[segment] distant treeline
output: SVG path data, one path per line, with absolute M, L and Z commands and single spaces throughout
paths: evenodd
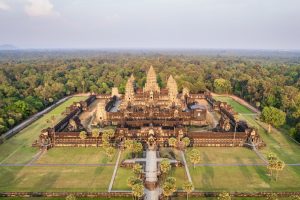
M 84 92 L 110 93 L 112 87 L 118 87 L 120 92 L 124 94 L 126 81 L 132 72 L 135 77 L 137 86 L 142 87 L 146 81 L 145 73 L 151 64 L 157 72 L 159 85 L 164 88 L 168 77 L 171 73 L 176 80 L 181 91 L 183 87 L 187 87 L 194 93 L 207 89 L 219 93 L 231 93 L 241 97 L 260 109 L 267 107 L 275 107 L 285 112 L 287 117 L 285 126 L 296 139 L 300 142 L 300 67 L 299 56 L 281 59 L 277 57 L 263 57 L 219 56 L 189 55 L 148 52 L 130 53 L 123 52 L 117 53 L 90 51 L 80 51 L 55 53 L 46 51 L 40 52 L 24 52 L 18 51 L 18 53 L 8 52 L 0 54 L 0 133 L 3 133 L 26 118 L 51 104 L 55 101 L 67 95 Z M 21 59 L 24 53 L 26 59 Z

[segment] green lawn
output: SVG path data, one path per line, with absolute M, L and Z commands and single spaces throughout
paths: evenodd
M 65 110 L 65 108 L 69 106 L 74 102 L 86 99 L 86 97 L 73 97 L 68 100 L 57 107 L 27 127 L 17 134 L 0 145 L 0 163 L 25 163 L 29 162 L 38 151 L 38 148 L 32 148 L 31 145 L 38 137 L 42 129 L 46 128 L 50 125 L 45 121 L 53 116 L 55 116 L 56 121 L 61 120 L 64 116 L 60 114 Z
M 288 136 L 278 131 L 274 131 L 274 130 L 270 133 L 267 132 L 263 127 L 263 126 L 267 127 L 268 126 L 263 124 L 265 123 L 259 122 L 252 117 L 254 116 L 240 116 L 240 119 L 244 119 L 245 120 L 251 125 L 256 127 L 259 131 L 259 133 L 263 140 L 267 145 L 267 146 L 260 150 L 266 157 L 269 152 L 272 152 L 276 154 L 279 158 L 287 163 L 293 164 L 294 163 L 300 163 L 300 145 L 295 142 Z
M 276 181 L 271 179 L 267 174 L 267 170 L 265 166 L 228 166 L 224 167 L 216 166 L 206 166 L 204 167 L 190 167 L 190 173 L 192 177 L 195 189 L 202 191 L 228 191 L 235 192 L 233 191 L 246 192 L 271 191 L 300 191 L 300 168 L 287 166 L 279 175 L 279 179 Z
M 185 168 L 186 167 L 172 167 L 171 171 L 169 173 L 169 177 L 175 177 L 176 179 L 176 184 L 177 188 L 181 190 L 184 183 L 188 181 L 188 179 L 186 175 Z
M 119 167 L 118 168 L 117 173 L 114 181 L 113 188 L 111 189 L 116 190 L 130 190 L 132 189 L 128 186 L 127 185 L 127 181 L 129 177 L 134 176 L 134 174 L 131 168 Z
M 254 114 L 254 112 L 249 109 L 243 105 L 242 105 L 230 97 L 224 96 L 214 96 L 214 100 L 215 99 L 219 101 L 226 102 L 231 105 L 236 112 L 244 114 Z
M 16 191 L 23 192 L 21 191 L 46 192 L 58 192 L 71 191 L 82 192 L 86 191 L 88 192 L 107 191 L 108 187 L 113 171 L 113 167 L 109 166 L 105 167 L 91 167 L 71 166 L 53 167 L 55 166 L 47 167 L 35 167 L 29 166 L 27 167 L 0 167 L 0 191 L 4 191 L 7 192 L 12 191 Z
M 116 152 L 115 154 L 112 160 L 111 160 L 107 157 L 103 148 L 90 147 L 84 148 L 86 147 L 56 147 L 58 148 L 53 148 L 49 150 L 38 160 L 37 159 L 36 163 L 46 164 L 44 163 L 67 164 L 75 164 L 73 163 L 80 164 L 102 164 L 111 163 L 111 164 L 115 163 L 116 159 Z
M 250 164 L 263 163 L 263 161 L 257 156 L 255 152 L 249 149 L 241 147 L 234 148 L 222 147 L 196 147 L 200 152 L 200 157 L 201 159 L 200 164 L 231 164 Z M 189 147 L 185 153 L 187 162 L 190 164 L 190 160 L 189 159 L 188 154 L 192 149 L 190 148 Z

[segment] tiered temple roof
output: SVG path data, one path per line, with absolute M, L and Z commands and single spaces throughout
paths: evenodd
M 167 86 L 168 92 L 170 99 L 170 100 L 174 101 L 177 97 L 178 93 L 178 89 L 177 84 L 175 80 L 172 75 L 170 75 L 167 82 Z
M 147 80 L 144 88 L 144 92 L 160 92 L 160 89 L 158 85 L 157 80 L 156 74 L 153 67 L 152 65 L 147 73 Z

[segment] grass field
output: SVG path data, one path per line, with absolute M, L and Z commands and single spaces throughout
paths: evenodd
M 244 114 L 253 114 L 254 112 L 249 109 L 243 105 L 242 105 L 230 97 L 224 96 L 214 96 L 214 100 L 215 99 L 219 101 L 226 102 L 231 105 L 236 112 Z
M 115 163 L 116 159 L 116 151 L 114 156 L 112 160 L 111 160 L 107 157 L 103 148 L 89 147 L 88 148 L 82 147 L 77 147 L 73 148 L 67 147 L 61 147 L 57 148 L 53 148 L 48 151 L 38 160 L 34 163 L 45 164 L 53 163 L 58 164 L 75 164 L 73 163 L 80 164 L 102 164 L 111 163 L 111 164 Z
M 228 191 L 235 192 L 233 191 L 246 192 L 271 191 L 300 191 L 300 167 L 292 167 L 288 166 L 281 172 L 280 172 L 278 181 L 272 180 L 270 178 L 267 174 L 267 170 L 265 166 L 228 166 L 224 167 L 216 166 L 207 166 L 203 167 L 190 167 L 190 173 L 192 177 L 193 182 L 196 189 L 202 191 Z
M 200 148 L 195 148 L 200 151 L 200 156 L 201 160 L 200 163 L 211 164 L 252 164 L 263 163 L 263 161 L 257 156 L 255 152 L 249 149 L 245 148 L 238 148 L 218 147 L 198 147 Z M 186 153 L 187 162 L 190 163 L 188 156 L 188 152 L 192 150 L 193 149 L 188 149 Z
M 0 191 L 16 191 L 20 192 L 24 191 L 43 192 L 53 192 L 76 191 L 87 191 L 91 192 L 102 191 L 107 191 L 108 187 L 113 171 L 113 167 L 86 167 L 74 166 L 53 167 L 55 166 L 47 167 L 34 167 L 0 167 Z
M 195 188 L 202 191 L 244 191 L 248 192 L 267 191 L 300 191 L 300 166 L 286 166 L 284 170 L 280 174 L 278 181 L 271 180 L 267 174 L 267 170 L 265 166 L 200 166 L 193 169 L 190 163 L 190 171 Z M 229 97 L 217 97 L 216 99 L 228 102 L 239 114 L 240 120 L 245 120 L 252 126 L 257 127 L 260 135 L 267 146 L 260 150 L 265 157 L 270 152 L 274 152 L 278 157 L 287 163 L 300 163 L 300 146 L 289 138 L 288 136 L 278 131 L 268 134 L 265 130 L 266 124 L 260 122 L 253 116 L 243 114 L 249 114 L 253 112 L 241 105 Z M 243 148 L 199 148 L 201 155 L 201 163 L 241 163 L 245 164 L 256 163 L 261 163 L 261 160 L 250 150 Z
M 61 166 L 31 166 L 17 167 L 0 166 L 0 191 L 79 191 L 106 191 L 113 172 L 113 167 L 109 166 L 105 167 Z M 10 163 L 10 164 L 25 163 L 29 162 L 38 151 L 38 149 L 31 147 L 32 142 L 37 138 L 41 130 L 49 126 L 46 121 L 48 119 L 52 116 L 55 116 L 55 120 L 58 121 L 64 117 L 61 113 L 74 102 L 83 100 L 87 97 L 72 97 L 39 119 L 16 135 L 0 145 L 0 160 L 1 164 Z M 68 163 L 107 163 L 108 161 L 101 148 L 56 148 L 50 150 L 41 157 L 37 162 L 40 163 Z
M 131 190 L 131 189 L 127 184 L 127 182 L 128 178 L 134 176 L 134 174 L 131 168 L 119 167 L 115 179 L 113 186 L 113 190 Z
M 46 121 L 52 117 L 50 116 L 55 116 L 55 120 L 59 122 L 64 116 L 60 114 L 69 106 L 74 102 L 86 99 L 86 97 L 72 97 L 39 119 L 27 127 L 17 134 L 0 145 L 0 164 L 5 163 L 26 163 L 32 159 L 34 155 L 38 152 L 38 148 L 32 148 L 31 145 L 33 141 L 37 139 L 42 129 L 46 128 L 50 125 Z

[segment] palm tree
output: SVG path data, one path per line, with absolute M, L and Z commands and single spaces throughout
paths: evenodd
M 138 176 L 141 174 L 142 170 L 142 165 L 141 165 L 137 163 L 138 164 L 134 164 L 133 166 L 133 170 L 134 174 L 136 174 Z
M 162 187 L 162 189 L 163 195 L 167 197 L 168 199 L 176 190 L 176 186 L 175 188 L 173 184 L 169 182 L 165 182 Z
M 285 165 L 284 161 L 278 160 L 276 163 L 275 167 L 276 173 L 276 182 L 278 178 L 278 172 L 283 170 L 285 166 Z
M 112 156 L 114 155 L 115 149 L 113 147 L 109 147 L 105 149 L 106 156 L 107 155 L 110 159 L 111 162 L 112 160 Z
M 113 138 L 114 137 L 114 133 L 115 133 L 114 129 L 106 129 L 108 130 L 104 130 L 104 134 L 105 133 L 110 137 L 108 138 Z
M 93 129 L 92 132 L 92 137 L 96 138 L 97 146 L 98 148 L 98 139 L 97 139 L 99 136 L 99 130 L 97 129 Z
M 132 149 L 135 154 L 135 158 L 137 154 L 143 150 L 143 147 L 141 143 L 140 142 L 136 142 L 136 140 L 133 144 L 133 148 Z
M 99 137 L 99 133 L 98 129 L 93 129 L 92 132 L 92 137 L 96 137 L 95 138 Z
M 188 194 L 192 192 L 194 188 L 193 189 L 193 184 L 192 183 L 188 181 L 189 182 L 185 182 L 183 185 L 183 189 L 187 194 L 187 200 L 188 200 Z
M 168 142 L 169 146 L 174 147 L 176 146 L 177 140 L 176 138 L 172 137 L 168 139 Z
M 140 182 L 141 183 L 137 183 L 132 186 L 132 190 L 133 196 L 137 198 L 138 199 L 144 195 L 144 187 L 142 183 Z
M 193 149 L 189 154 L 189 158 L 192 163 L 193 163 L 193 167 L 195 168 L 195 164 L 199 163 L 200 161 L 200 153 L 197 149 Z
M 184 137 L 182 140 L 182 142 L 183 142 L 185 147 L 188 147 L 190 144 L 190 139 L 188 137 Z
M 163 175 L 166 175 L 171 169 L 170 161 L 167 159 L 163 159 L 160 163 L 160 169 Z
M 218 195 L 218 200 L 231 200 L 231 198 L 230 194 L 226 192 L 223 192 Z
M 126 149 L 130 151 L 132 154 L 133 146 L 134 141 L 129 139 L 128 139 L 126 140 L 125 141 L 124 145 Z
M 81 131 L 79 134 L 80 139 L 84 140 L 85 144 L 85 148 L 86 147 L 86 143 L 85 139 L 87 138 L 87 134 L 86 131 Z
M 273 170 L 276 170 L 276 164 L 278 159 L 276 155 L 272 153 L 269 153 L 267 156 L 268 163 L 267 168 L 269 171 L 271 178 L 273 175 Z
M 131 188 L 134 187 L 132 186 L 138 183 L 142 183 L 142 180 L 133 176 L 132 176 L 128 178 L 127 181 L 127 186 Z
M 73 194 L 69 194 L 71 195 L 66 196 L 66 200 L 76 200 L 76 198 Z
M 276 193 L 270 193 L 272 194 L 268 194 L 266 198 L 266 200 L 278 200 L 278 197 Z

